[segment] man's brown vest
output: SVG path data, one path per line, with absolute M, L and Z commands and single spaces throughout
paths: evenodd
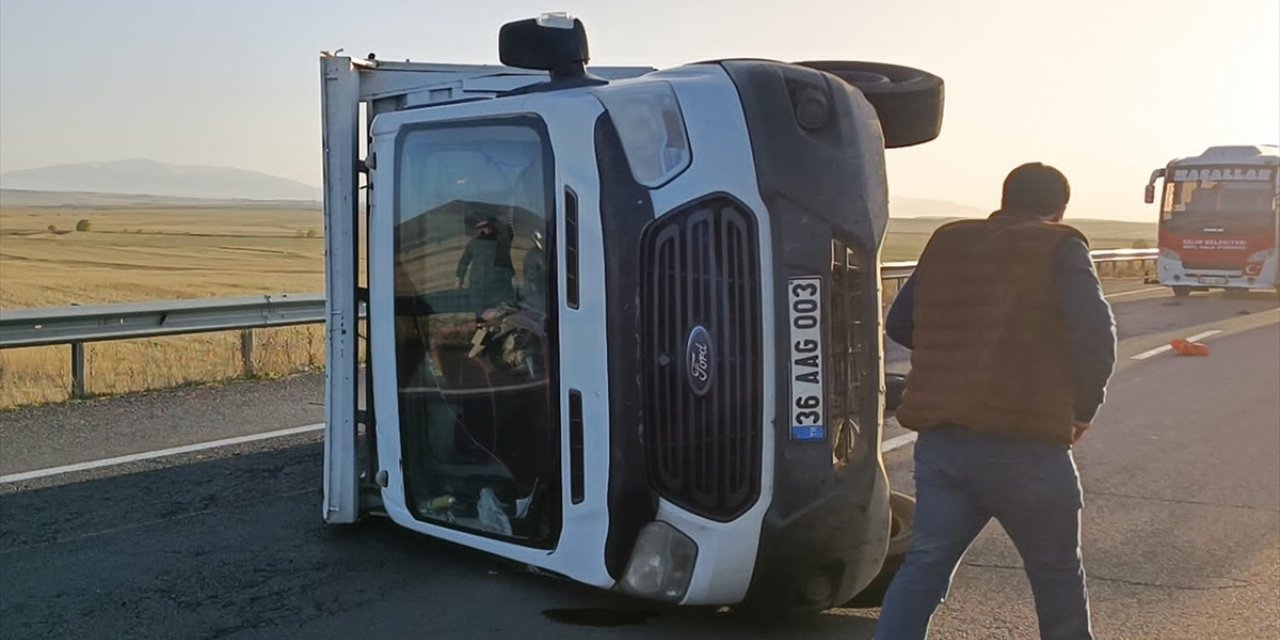
M 954 424 L 974 431 L 1012 435 L 1070 445 L 1075 391 L 1064 321 L 1055 296 L 1054 268 L 1057 249 L 1070 236 L 1088 242 L 1078 230 L 1063 224 L 1017 219 L 997 214 L 989 220 L 960 221 L 940 228 L 930 240 L 915 272 L 913 351 L 906 391 L 896 417 L 902 425 L 918 431 Z

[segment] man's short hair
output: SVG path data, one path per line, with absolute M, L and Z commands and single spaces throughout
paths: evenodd
M 1030 214 L 1042 217 L 1048 217 L 1065 209 L 1070 197 L 1070 186 L 1065 176 L 1056 168 L 1037 162 L 1020 165 L 1011 172 L 1003 183 L 1002 210 Z

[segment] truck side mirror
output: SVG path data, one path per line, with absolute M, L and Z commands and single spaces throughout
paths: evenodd
M 1151 184 L 1148 184 L 1145 189 L 1145 193 L 1144 200 L 1146 204 L 1150 204 L 1154 203 L 1155 199 L 1155 185 Z
M 589 55 L 587 37 L 582 21 L 562 13 L 548 13 L 537 18 L 513 22 L 503 25 L 499 33 L 499 52 L 501 62 L 505 65 L 518 68 L 548 71 L 553 80 L 584 77 Z

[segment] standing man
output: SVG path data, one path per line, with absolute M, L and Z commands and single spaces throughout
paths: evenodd
M 463 288 L 469 272 L 473 304 L 481 310 L 512 301 L 514 296 L 513 284 L 514 270 L 512 263 L 510 237 L 500 233 L 494 220 L 488 216 L 476 223 L 477 235 L 467 244 L 456 268 L 457 288 Z
M 906 390 L 896 416 L 902 425 L 920 433 L 914 452 L 917 498 L 912 545 L 886 596 L 875 638 L 879 640 L 923 640 L 932 615 L 945 596 L 960 559 L 991 518 L 997 519 L 1018 549 L 1032 588 L 1043 640 L 1093 640 L 1080 544 L 1082 492 L 1071 448 L 1086 433 L 1101 403 L 1115 363 L 1115 324 L 1091 261 L 1085 236 L 1061 221 L 1071 192 L 1066 178 L 1053 167 L 1034 162 L 1014 169 L 1004 182 L 1001 209 L 985 220 L 960 221 L 943 226 L 933 235 L 914 273 L 896 299 L 886 322 L 889 337 L 914 351 Z

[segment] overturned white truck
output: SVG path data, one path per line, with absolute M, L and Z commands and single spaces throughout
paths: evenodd
M 324 519 L 340 525 L 376 512 L 411 530 L 505 557 L 579 582 L 659 601 L 806 612 L 839 605 L 865 589 L 883 568 L 891 532 L 890 492 L 879 448 L 884 407 L 879 250 L 887 221 L 884 148 L 924 143 L 938 135 L 943 103 L 943 81 L 922 71 L 875 63 L 721 60 L 668 69 L 587 67 L 587 41 L 581 22 L 558 13 L 503 26 L 499 37 L 502 66 L 439 65 L 327 56 L 322 57 L 328 317 Z

